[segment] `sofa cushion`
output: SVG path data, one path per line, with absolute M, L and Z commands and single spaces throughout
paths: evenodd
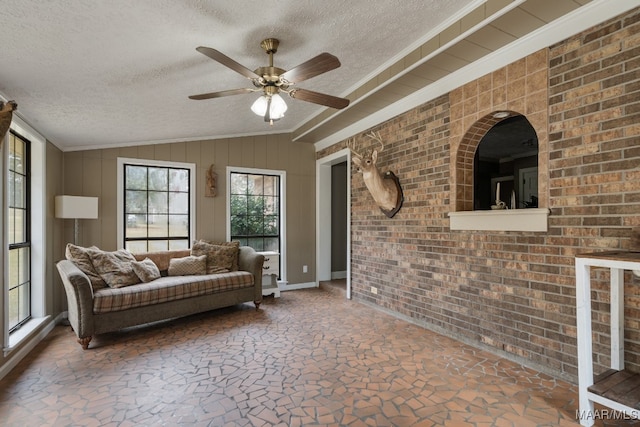
M 237 269 L 239 245 L 215 245 L 201 240 L 194 243 L 191 250 L 192 255 L 197 256 L 206 255 L 207 274 L 212 274 L 233 271 L 234 267 Z M 228 242 L 231 243 L 238 243 L 236 242 Z
M 92 287 L 94 291 L 108 287 L 108 286 L 102 278 L 94 268 L 88 253 L 88 249 L 95 250 L 100 250 L 94 246 L 90 248 L 86 248 L 68 243 L 65 252 L 66 259 L 72 261 L 89 279 Z
M 189 256 L 191 253 L 190 249 L 175 249 L 177 250 L 172 250 L 149 252 L 134 254 L 135 260 L 141 261 L 146 258 L 150 258 L 158 267 L 161 273 L 165 272 L 165 276 L 169 266 L 170 260 L 173 258 L 178 258 L 182 257 Z
M 94 294 L 93 309 L 96 314 L 119 311 L 193 297 L 234 290 L 254 286 L 254 280 L 253 275 L 245 271 L 239 271 L 220 274 L 196 276 L 174 276 L 162 277 L 153 281 L 120 288 L 105 288 L 98 291 Z
M 132 254 L 123 249 L 112 252 L 107 252 L 95 249 L 89 249 L 88 253 L 94 268 L 110 288 L 118 288 L 135 284 L 141 281 L 133 270 L 131 263 L 136 261 Z
M 131 264 L 134 272 L 140 280 L 144 283 L 149 282 L 161 277 L 160 271 L 154 262 L 150 258 L 146 258 L 141 261 L 132 261 Z
M 240 241 L 213 241 L 201 239 L 194 242 L 194 245 L 199 242 L 202 242 L 210 245 L 219 246 L 226 246 L 235 248 L 239 251 L 236 253 L 232 262 L 232 266 L 231 271 L 238 271 L 239 269 L 238 260 L 239 262 L 239 253 Z
M 170 276 L 203 275 L 207 273 L 206 264 L 207 259 L 206 255 L 197 256 L 193 256 L 189 256 L 180 258 L 172 258 L 169 263 L 168 274 Z

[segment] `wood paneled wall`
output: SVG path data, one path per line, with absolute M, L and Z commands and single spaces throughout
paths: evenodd
M 291 284 L 315 281 L 315 153 L 313 145 L 292 142 L 289 134 L 280 134 L 213 140 L 143 145 L 121 148 L 90 150 L 64 153 L 64 194 L 99 197 L 99 220 L 81 220 L 79 244 L 85 246 L 95 245 L 106 250 L 115 250 L 117 245 L 116 227 L 117 223 L 117 157 L 194 163 L 196 167 L 196 238 L 221 240 L 226 238 L 226 167 L 231 166 L 286 171 L 287 279 Z M 218 175 L 218 195 L 214 198 L 204 197 L 206 171 L 211 164 L 215 164 L 215 170 Z M 73 221 L 65 221 L 65 241 L 73 241 Z M 309 273 L 302 274 L 302 265 L 309 265 Z

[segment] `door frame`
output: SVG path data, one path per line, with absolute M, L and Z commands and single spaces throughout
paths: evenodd
M 348 168 L 351 162 L 351 150 L 344 149 L 316 161 L 316 283 L 318 287 L 320 281 L 331 280 L 331 233 L 322 231 L 331 229 L 331 166 L 347 161 Z M 346 186 L 347 228 L 346 256 L 347 256 L 346 298 L 351 300 L 351 226 L 350 222 L 351 212 L 351 186 L 350 173 L 348 169 Z

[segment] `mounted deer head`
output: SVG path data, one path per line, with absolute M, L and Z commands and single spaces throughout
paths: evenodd
M 362 173 L 363 178 L 366 186 L 376 203 L 380 208 L 389 218 L 393 217 L 400 208 L 403 201 L 403 194 L 398 179 L 391 171 L 381 174 L 376 165 L 378 155 L 384 148 L 384 144 L 379 134 L 372 132 L 366 136 L 380 143 L 380 150 L 372 149 L 363 154 L 358 153 L 355 149 L 355 140 L 351 139 L 347 141 L 347 146 L 353 154 L 353 161 Z

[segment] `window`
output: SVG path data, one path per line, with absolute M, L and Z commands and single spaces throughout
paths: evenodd
M 130 159 L 118 159 L 119 200 L 122 204 L 118 225 L 119 233 L 122 237 L 122 246 L 134 253 L 189 248 L 194 234 L 193 227 L 194 221 L 194 175 L 195 165 L 169 162 L 145 161 Z
M 228 199 L 229 239 L 240 241 L 242 245 L 250 246 L 257 251 L 274 251 L 281 254 L 280 259 L 284 260 L 284 196 L 283 191 L 286 172 L 280 171 L 233 168 L 228 168 L 229 195 Z
M 490 129 L 479 142 L 474 159 L 474 210 L 481 210 L 492 209 L 498 200 L 504 202 L 506 207 L 513 209 L 538 207 L 537 180 L 538 148 L 538 141 L 536 132 L 527 119 L 521 115 L 514 115 L 498 122 Z M 499 188 L 500 194 L 495 193 Z
M 12 131 L 9 136 L 8 149 L 7 205 L 8 209 L 7 216 L 8 225 L 7 229 L 8 253 L 8 293 L 9 329 L 10 333 L 16 330 L 31 318 L 31 257 L 30 226 L 31 219 L 30 206 L 30 142 Z

